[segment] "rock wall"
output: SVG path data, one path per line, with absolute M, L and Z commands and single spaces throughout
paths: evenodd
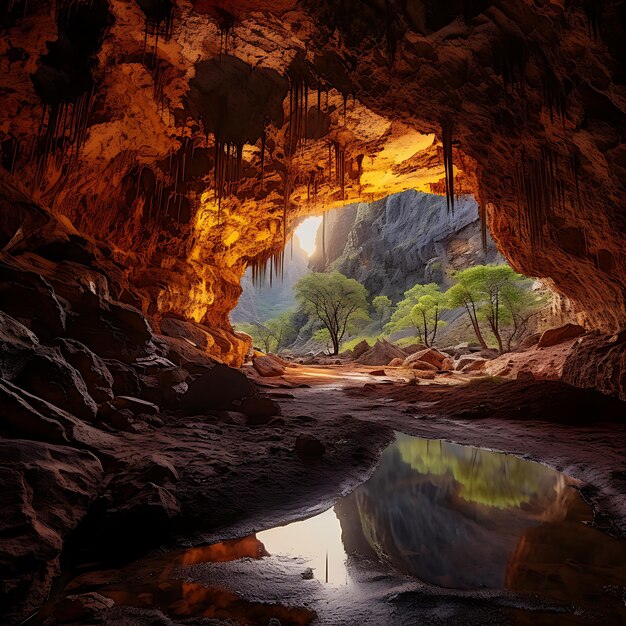
M 477 264 L 503 261 L 490 237 L 483 250 L 477 202 L 467 195 L 456 199 L 454 214 L 447 209 L 445 197 L 412 191 L 407 191 L 370 204 L 360 203 L 330 212 L 326 218 L 325 236 L 318 232 L 316 252 L 309 265 L 316 271 L 337 270 L 362 282 L 372 296 L 384 294 L 398 301 L 406 290 L 418 283 L 436 282 L 443 287 L 449 286 L 453 272 Z

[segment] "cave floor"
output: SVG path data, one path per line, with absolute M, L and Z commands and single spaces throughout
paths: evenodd
M 55 602 L 68 594 L 95 591 L 105 583 L 117 583 L 116 604 L 100 615 L 105 624 L 216 624 L 231 618 L 235 623 L 266 624 L 275 616 L 283 624 L 308 624 L 316 613 L 319 624 L 572 624 L 621 623 L 622 614 L 599 615 L 592 606 L 583 608 L 503 591 L 466 591 L 427 584 L 376 561 L 352 569 L 350 585 L 329 588 L 317 580 L 304 580 L 302 558 L 258 559 L 256 532 L 323 513 L 371 475 L 380 454 L 398 431 L 425 439 L 459 443 L 508 453 L 547 465 L 575 479 L 583 497 L 593 508 L 593 525 L 621 539 L 626 535 L 625 459 L 626 433 L 623 424 L 605 423 L 602 416 L 591 415 L 585 423 L 565 424 L 563 416 L 546 415 L 544 419 L 503 419 L 497 401 L 491 408 L 484 397 L 504 396 L 506 406 L 524 410 L 538 383 L 511 384 L 503 389 L 498 381 L 476 381 L 454 374 L 409 385 L 406 372 L 387 367 L 384 376 L 371 374 L 380 368 L 361 366 L 290 366 L 283 377 L 261 379 L 249 370 L 265 394 L 280 404 L 285 425 L 268 435 L 266 427 L 245 430 L 235 425 L 219 427 L 228 452 L 217 459 L 221 483 L 212 502 L 217 514 L 208 517 L 206 531 L 196 529 L 197 520 L 146 558 L 106 568 L 100 563 L 81 564 L 66 571 L 54 594 Z M 278 447 L 295 434 L 306 432 L 322 441 L 327 449 L 321 460 L 304 462 L 276 451 L 274 466 L 263 451 L 252 461 L 255 434 L 260 448 L 274 441 Z M 218 511 L 223 500 L 225 509 L 248 504 L 246 515 L 223 515 Z M 223 540 L 220 559 L 205 558 L 207 547 Z M 482 418 L 462 419 L 468 407 L 478 410 Z M 208 603 L 222 608 L 216 612 L 198 611 Z M 52 609 L 53 602 L 38 616 L 41 623 Z M 187 556 L 181 559 L 181 546 L 187 546 Z M 158 582 L 158 595 L 154 593 L 155 577 Z

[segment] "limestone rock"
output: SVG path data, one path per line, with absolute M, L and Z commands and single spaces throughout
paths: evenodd
M 579 325 L 569 323 L 557 328 L 555 328 L 544 331 L 539 340 L 538 345 L 539 348 L 553 346 L 561 343 L 567 340 L 581 336 L 586 332 L 585 328 Z
M 426 348 L 426 349 L 416 352 L 405 358 L 404 365 L 410 365 L 417 361 L 425 362 L 436 367 L 436 369 L 440 369 L 443 362 L 448 356 L 433 348 Z
M 275 377 L 282 376 L 285 372 L 285 366 L 272 356 L 270 355 L 255 355 L 252 359 L 254 369 L 263 377 Z

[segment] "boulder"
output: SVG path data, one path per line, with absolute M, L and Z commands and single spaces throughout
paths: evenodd
M 113 377 L 103 360 L 84 345 L 75 340 L 64 338 L 57 340 L 61 352 L 67 362 L 79 372 L 86 385 L 90 395 L 98 403 L 103 403 L 113 398 Z
M 356 359 L 358 363 L 365 365 L 388 365 L 394 358 L 405 358 L 404 352 L 399 348 L 393 344 L 383 339 L 379 339 L 373 347 Z
M 160 323 L 161 333 L 166 336 L 185 339 L 204 352 L 208 352 L 215 344 L 215 339 L 208 331 L 198 324 L 189 320 L 171 317 L 164 317 Z
M 281 415 L 280 405 L 267 398 L 246 398 L 240 402 L 240 409 L 247 417 L 246 422 L 250 425 L 260 425 L 269 423 L 272 418 Z
M 454 361 L 450 358 L 445 358 L 442 362 L 440 367 L 439 369 L 443 371 L 450 371 L 454 370 Z
M 439 370 L 440 368 L 427 362 L 423 361 L 415 360 L 407 366 L 414 370 L 430 371 L 435 372 Z
M 204 372 L 188 384 L 188 389 L 181 400 L 183 411 L 198 413 L 205 411 L 236 408 L 232 403 L 248 398 L 255 398 L 257 394 L 254 386 L 243 373 L 226 365 L 216 363 L 210 368 L 206 368 Z
M 105 359 L 103 361 L 113 378 L 113 384 L 112 388 L 114 395 L 119 395 L 138 396 L 140 392 L 140 386 L 139 377 L 136 371 L 132 366 L 115 359 Z
M 382 376 L 386 376 L 385 370 L 384 369 L 380 369 L 378 370 L 373 370 L 369 372 L 370 375 L 379 377 Z
M 444 354 L 433 348 L 428 348 L 416 352 L 405 358 L 404 365 L 410 365 L 417 361 L 421 361 L 427 363 L 436 367 L 436 369 L 440 369 L 443 362 L 448 355 Z
M 302 434 L 297 437 L 295 444 L 295 448 L 296 453 L 302 460 L 309 461 L 319 459 L 325 454 L 325 447 L 321 441 L 313 435 L 306 434 Z
M 179 401 L 188 388 L 186 381 L 189 377 L 189 373 L 184 369 L 179 367 L 163 356 L 151 355 L 150 357 L 139 359 L 131 365 L 138 374 L 139 386 L 139 397 L 147 401 L 165 408 L 176 409 Z
M 399 367 L 403 365 L 404 363 L 404 358 L 395 358 L 387 365 L 390 367 Z
M 585 334 L 586 330 L 582 326 L 569 323 L 562 326 L 544 331 L 539 340 L 538 347 L 550 347 L 561 343 L 567 340 L 575 338 Z
M 76 307 L 80 307 L 78 314 L 72 317 L 68 325 L 68 334 L 82 343 L 103 359 L 113 359 L 129 364 L 142 357 L 146 357 L 155 353 L 155 348 L 151 328 L 141 311 L 132 306 L 118 302 L 104 300 L 92 295 L 92 297 L 84 297 Z
M 84 516 L 92 500 L 99 493 L 103 473 L 100 461 L 91 453 L 68 447 L 32 441 L 0 439 L 0 487 L 3 497 L 0 513 L 0 587 L 3 606 L 0 611 L 7 623 L 17 623 L 29 616 L 45 601 L 53 579 L 59 572 L 59 558 L 65 539 Z
M 25 365 L 17 375 L 12 378 L 12 382 L 21 388 L 46 401 L 84 420 L 94 421 L 97 411 L 97 405 L 89 393 L 88 389 L 80 373 L 65 361 L 59 349 L 42 346 L 37 346 Z
M 206 353 L 189 340 L 181 337 L 172 337 L 160 335 L 158 338 L 165 346 L 166 350 L 166 356 L 175 364 L 183 368 L 191 374 L 196 375 L 204 372 L 208 368 L 212 367 L 216 362 L 214 358 L 209 357 Z
M 252 359 L 252 363 L 254 368 L 260 376 L 267 377 L 275 377 L 282 376 L 285 372 L 285 366 L 281 364 L 278 360 L 269 355 L 259 355 L 255 354 Z
M 476 372 L 483 371 L 488 361 L 487 359 L 476 357 L 462 357 L 456 365 L 457 369 L 465 373 Z
M 354 348 L 351 353 L 352 358 L 356 360 L 372 348 L 366 340 L 363 340 L 357 344 Z

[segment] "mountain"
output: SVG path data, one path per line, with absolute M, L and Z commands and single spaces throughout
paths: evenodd
M 395 301 L 399 300 L 404 292 L 415 284 L 434 282 L 445 288 L 451 285 L 452 272 L 474 265 L 503 261 L 489 236 L 486 251 L 482 250 L 481 233 L 477 203 L 472 196 L 461 196 L 455 203 L 454 213 L 448 211 L 445 197 L 409 190 L 372 203 L 358 203 L 328 212 L 326 216 L 324 256 L 321 227 L 317 237 L 317 252 L 310 258 L 309 267 L 314 271 L 338 271 L 363 283 L 371 295 L 387 295 Z

